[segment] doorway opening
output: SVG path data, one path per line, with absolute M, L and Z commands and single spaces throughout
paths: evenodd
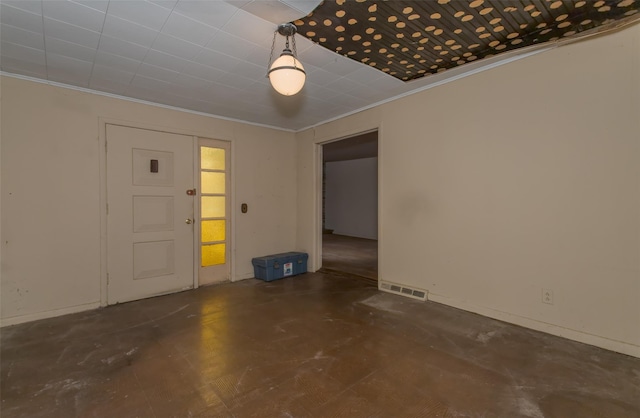
M 343 273 L 378 282 L 378 131 L 372 131 L 322 145 L 322 271 L 327 271 Z

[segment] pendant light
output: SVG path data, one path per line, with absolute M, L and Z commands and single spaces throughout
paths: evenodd
M 297 53 L 295 40 L 296 26 L 291 23 L 286 23 L 278 26 L 274 34 L 269 63 L 268 77 L 273 88 L 279 93 L 286 96 L 291 96 L 296 94 L 303 88 L 306 78 L 306 74 L 302 65 L 296 56 Z M 276 60 L 271 63 L 275 45 L 276 33 L 278 33 L 286 38 L 286 42 L 284 50 Z M 289 37 L 292 41 L 293 52 L 289 47 Z

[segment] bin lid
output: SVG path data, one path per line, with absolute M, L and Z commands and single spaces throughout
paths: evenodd
M 269 255 L 260 257 L 256 257 L 251 260 L 254 265 L 270 265 L 276 262 L 284 263 L 295 260 L 304 259 L 308 259 L 308 254 L 303 252 L 288 252 L 282 253 Z

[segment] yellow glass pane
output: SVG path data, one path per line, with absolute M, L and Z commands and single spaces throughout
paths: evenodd
M 225 170 L 225 150 L 220 148 L 216 148 L 200 146 L 201 154 L 201 169 L 221 170 Z
M 215 172 L 201 172 L 201 192 L 207 194 L 225 194 L 225 173 Z
M 203 220 L 201 226 L 201 242 L 225 241 L 225 220 Z
M 201 218 L 218 218 L 225 217 L 225 196 L 201 196 Z
M 202 246 L 202 267 L 223 264 L 225 263 L 225 244 L 214 244 L 212 245 L 206 245 Z

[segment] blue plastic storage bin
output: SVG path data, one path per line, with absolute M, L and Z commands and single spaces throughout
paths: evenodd
M 288 252 L 284 253 L 253 258 L 252 262 L 254 269 L 254 274 L 256 278 L 266 281 L 271 281 L 308 272 L 307 271 L 307 266 L 308 254 L 301 252 Z

